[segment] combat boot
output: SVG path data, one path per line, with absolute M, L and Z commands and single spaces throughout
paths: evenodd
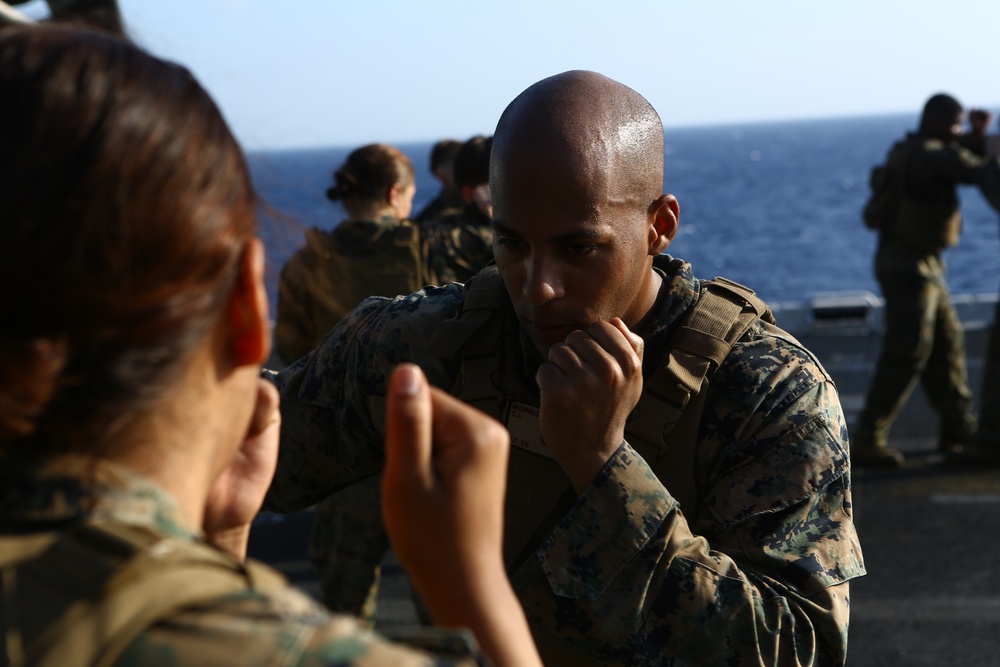
M 901 452 L 886 445 L 881 446 L 871 446 L 856 449 L 852 447 L 851 458 L 853 468 L 867 468 L 872 469 L 877 468 L 886 469 L 903 467 L 905 459 Z
M 882 469 L 901 468 L 904 463 L 904 457 L 901 452 L 891 447 L 884 441 L 878 441 L 873 437 L 867 434 L 862 428 L 858 433 L 850 438 L 850 451 L 852 467 L 857 468 Z
M 981 452 L 977 439 L 976 425 L 973 417 L 956 423 L 949 423 L 943 419 L 938 446 L 939 451 L 943 454 L 946 462 L 953 463 L 971 463 L 971 460 L 981 459 L 993 448 L 984 448 Z

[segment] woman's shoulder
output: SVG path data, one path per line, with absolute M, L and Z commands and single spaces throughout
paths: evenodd
M 152 626 L 133 641 L 117 664 L 124 666 L 158 664 L 217 664 L 221 665 L 274 664 L 302 666 L 325 665 L 433 665 L 442 663 L 430 655 L 404 645 L 393 643 L 364 627 L 354 617 L 330 614 L 310 597 L 290 586 L 263 592 L 249 590 L 228 595 L 211 604 L 178 613 Z

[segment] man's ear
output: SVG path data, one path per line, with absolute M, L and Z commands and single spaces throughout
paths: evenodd
M 679 205 L 675 196 L 671 194 L 662 194 L 650 204 L 647 215 L 650 222 L 648 235 L 649 245 L 649 254 L 655 256 L 665 251 L 675 237 L 679 224 Z
M 228 321 L 228 346 L 234 366 L 259 365 L 267 359 L 271 350 L 271 337 L 267 294 L 264 282 L 265 259 L 263 245 L 259 238 L 253 238 L 247 245 L 239 264 L 239 272 L 231 293 L 227 309 Z

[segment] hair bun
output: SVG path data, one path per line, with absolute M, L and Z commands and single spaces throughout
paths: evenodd
M 332 201 L 336 201 L 344 198 L 357 189 L 358 183 L 356 176 L 343 169 L 334 172 L 335 185 L 326 191 L 327 198 Z

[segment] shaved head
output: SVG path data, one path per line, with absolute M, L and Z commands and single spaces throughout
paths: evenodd
M 662 280 L 653 269 L 653 258 L 667 248 L 676 231 L 680 213 L 676 198 L 663 192 L 663 128 L 658 114 L 642 96 L 624 85 L 594 72 L 572 71 L 544 79 L 521 93 L 503 112 L 495 131 L 490 167 L 496 264 L 521 324 L 543 356 L 573 330 L 584 330 L 593 323 L 618 317 L 631 328 L 653 307 Z
M 659 116 L 646 99 L 627 86 L 594 72 L 570 71 L 539 81 L 520 94 L 506 109 L 499 120 L 494 137 L 493 164 L 506 161 L 512 154 L 544 156 L 546 164 L 556 169 L 581 169 L 589 172 L 598 187 L 605 178 L 617 179 L 619 194 L 636 198 L 636 203 L 648 204 L 660 194 L 663 184 L 663 128 Z

